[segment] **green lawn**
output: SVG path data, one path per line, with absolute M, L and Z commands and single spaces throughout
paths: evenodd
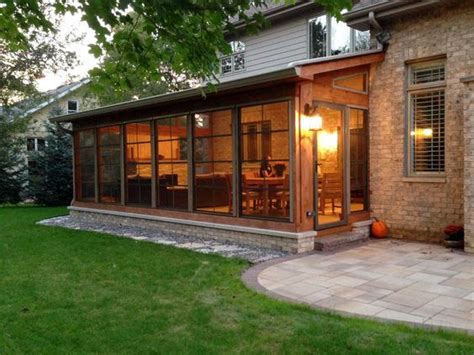
M 144 242 L 116 238 L 98 233 L 84 232 L 35 225 L 35 221 L 67 213 L 65 208 L 0 208 L 0 354 L 23 353 L 207 353 L 404 353 L 445 353 L 474 354 L 474 338 L 460 333 L 415 329 L 401 325 L 391 325 L 353 318 L 346 318 L 300 306 L 274 300 L 247 289 L 239 278 L 248 263 Z

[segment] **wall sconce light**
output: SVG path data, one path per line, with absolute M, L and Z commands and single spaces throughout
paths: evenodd
M 303 130 L 310 131 L 318 131 L 322 129 L 322 117 L 319 113 L 317 107 L 314 107 L 308 104 L 306 104 L 304 108 L 304 115 L 302 121 L 302 126 Z

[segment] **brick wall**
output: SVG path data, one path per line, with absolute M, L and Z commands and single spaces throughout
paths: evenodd
M 474 253 L 474 75 L 467 80 L 464 81 L 465 85 L 464 102 L 463 108 L 464 114 L 464 148 L 466 153 L 464 157 L 464 193 L 465 245 L 465 250 Z
M 371 204 L 373 215 L 386 221 L 392 229 L 393 236 L 420 240 L 439 241 L 443 238 L 442 230 L 445 225 L 453 223 L 460 224 L 464 223 L 463 166 L 463 100 L 464 86 L 460 81 L 461 77 L 471 75 L 474 71 L 474 3 L 467 1 L 459 1 L 454 5 L 446 5 L 430 12 L 404 18 L 384 26 L 392 35 L 386 54 L 385 61 L 381 63 L 372 71 L 370 87 L 370 172 Z M 404 81 L 406 74 L 406 61 L 440 55 L 446 55 L 447 84 L 446 93 L 446 179 L 443 183 L 427 182 L 410 182 L 404 177 L 405 133 L 405 119 L 406 105 Z

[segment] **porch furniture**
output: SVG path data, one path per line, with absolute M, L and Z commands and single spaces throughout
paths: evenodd
M 254 207 L 256 207 L 256 201 L 261 198 L 259 197 L 261 196 L 258 185 L 249 182 L 250 178 L 247 178 L 246 174 L 242 174 L 242 200 L 245 201 L 245 208 L 247 213 L 250 213 L 250 202 L 252 199 L 254 203 Z M 255 179 L 261 179 L 253 177 L 252 180 Z
M 264 215 L 268 215 L 270 203 L 269 204 L 270 196 L 270 190 L 274 188 L 279 185 L 284 185 L 285 178 L 281 177 L 269 177 L 263 178 L 259 177 L 255 178 L 246 179 L 246 183 L 250 184 L 252 186 L 258 191 L 260 191 L 261 199 L 263 199 L 263 209 Z
M 277 200 L 277 204 L 279 208 L 284 210 L 285 216 L 287 215 L 288 211 L 287 206 L 288 208 L 288 203 L 290 199 L 289 186 L 289 176 L 287 173 L 284 178 L 283 186 L 282 187 L 277 189 L 277 191 L 271 196 L 273 197 Z
M 228 189 L 228 181 L 226 175 L 226 174 L 209 173 L 211 174 L 204 174 L 196 175 L 195 180 L 195 185 L 196 207 L 201 208 L 224 206 L 230 205 Z
M 321 189 L 319 196 L 320 210 L 323 215 L 325 214 L 326 201 L 330 200 L 332 207 L 332 213 L 335 214 L 335 207 L 342 208 L 342 196 L 343 186 L 342 177 L 340 173 L 324 173 L 322 178 Z M 336 200 L 339 200 L 341 204 L 336 206 Z

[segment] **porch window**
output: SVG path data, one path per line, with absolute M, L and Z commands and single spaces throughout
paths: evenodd
M 443 60 L 411 64 L 408 68 L 408 85 L 407 89 L 408 103 L 408 135 L 407 139 L 408 143 L 408 152 L 407 156 L 408 174 L 412 176 L 439 176 L 445 173 L 445 64 Z
M 310 54 L 311 58 L 317 58 L 355 52 L 362 52 L 373 48 L 371 42 L 369 31 L 359 31 L 351 28 L 343 22 L 339 22 L 334 18 L 327 15 L 324 15 L 314 18 L 309 21 L 310 43 Z
M 290 184 L 289 177 L 290 172 L 289 161 L 289 105 L 287 101 L 261 105 L 242 107 L 240 111 L 240 128 L 241 164 L 240 168 L 241 174 L 241 215 L 252 216 L 289 219 L 290 201 L 289 188 Z
M 230 213 L 232 210 L 232 198 L 233 176 L 232 161 L 233 157 L 232 130 L 232 111 L 226 110 L 195 114 L 193 118 L 194 135 L 194 198 L 195 210 L 219 213 Z
M 188 210 L 188 161 L 187 116 L 180 116 L 163 118 L 156 120 L 157 171 L 158 181 L 157 180 L 158 189 L 157 194 L 158 198 L 157 205 L 158 207 L 184 210 Z
M 151 161 L 152 156 L 151 151 L 151 126 L 149 122 L 144 123 L 132 123 L 125 125 L 125 132 L 126 142 L 125 146 L 126 152 L 126 179 L 127 204 L 149 206 L 151 205 L 151 180 L 152 176 Z
M 81 201 L 95 201 L 95 129 L 89 129 L 76 132 L 74 138 L 74 148 L 75 176 L 76 200 Z
M 120 126 L 116 125 L 117 126 L 103 127 L 98 129 L 98 158 L 99 180 L 99 200 L 103 203 L 119 203 L 121 199 L 121 131 Z

